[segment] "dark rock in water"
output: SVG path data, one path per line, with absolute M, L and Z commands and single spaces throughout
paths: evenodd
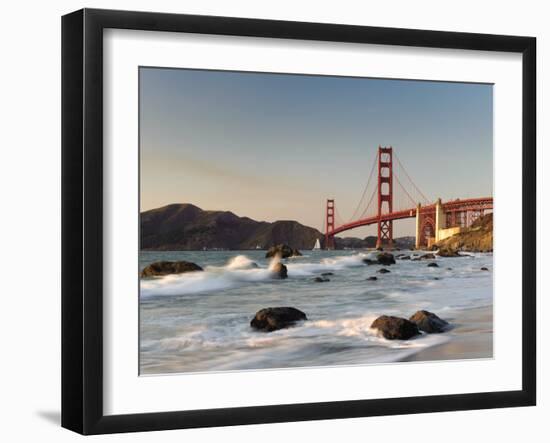
M 484 271 L 488 271 L 490 270 L 486 267 L 481 267 L 480 270 Z
M 185 261 L 161 261 L 152 263 L 144 268 L 141 273 L 141 277 L 147 277 L 162 276 L 172 274 L 176 274 L 199 271 L 203 271 L 203 269 L 199 266 L 194 263 Z
M 259 265 L 257 263 L 253 262 L 250 263 L 250 268 L 259 268 Z
M 436 259 L 435 255 L 432 253 L 428 253 L 415 258 L 411 259 L 415 261 L 426 260 L 432 260 Z
M 306 314 L 298 309 L 291 307 L 270 307 L 262 309 L 256 313 L 255 317 L 251 320 L 250 324 L 253 328 L 264 331 L 269 332 L 289 327 L 293 325 L 298 321 L 307 320 Z
M 362 262 L 368 265 L 378 264 L 379 263 L 375 260 L 370 259 L 366 258 L 365 258 L 361 261 L 364 261 Z
M 286 279 L 288 276 L 287 267 L 283 264 L 279 262 L 275 264 L 271 270 L 272 274 L 274 278 Z
M 312 281 L 319 283 L 325 282 L 329 282 L 331 280 L 327 278 L 317 277 Z
M 377 277 L 375 276 L 371 276 L 366 279 L 368 281 L 376 281 L 377 279 Z
M 323 276 L 331 276 L 335 274 L 332 272 L 326 272 L 321 274 Z
M 409 255 L 404 255 L 398 258 L 401 260 L 411 260 L 411 256 Z
M 274 257 L 278 255 L 282 258 L 286 258 L 296 256 L 301 256 L 302 254 L 296 249 L 294 249 L 289 246 L 285 244 L 278 244 L 278 245 L 270 247 L 265 256 L 267 258 Z
M 429 333 L 439 333 L 444 331 L 448 327 L 449 323 L 446 321 L 440 318 L 435 314 L 431 312 L 424 310 L 420 310 L 410 317 L 410 321 L 417 325 L 418 329 L 424 332 Z
M 377 254 L 376 259 L 366 258 L 362 260 L 364 264 L 370 265 L 375 264 L 379 264 L 387 266 L 391 265 L 396 263 L 395 258 L 393 254 L 389 253 L 382 252 Z
M 390 253 L 385 252 L 377 254 L 377 260 L 379 264 L 386 265 L 391 265 L 396 263 L 395 260 L 394 255 Z
M 447 268 L 445 269 L 449 271 L 450 271 L 453 269 L 449 267 Z
M 458 250 L 448 247 L 444 247 L 440 248 L 437 254 L 438 256 L 445 257 L 462 257 L 462 254 L 459 253 Z
M 429 267 L 439 267 L 439 265 L 437 263 L 433 262 L 430 263 L 426 266 Z
M 404 318 L 383 315 L 379 317 L 371 324 L 371 328 L 376 329 L 382 334 L 384 338 L 392 340 L 397 339 L 406 340 L 419 334 L 419 330 L 416 324 Z
M 389 273 L 390 273 L 390 271 L 384 268 L 382 268 L 377 271 L 377 272 L 382 274 Z
M 433 280 L 440 280 L 440 277 L 433 277 Z

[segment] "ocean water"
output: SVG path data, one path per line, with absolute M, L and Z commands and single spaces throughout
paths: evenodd
M 264 258 L 266 251 L 183 251 L 179 252 L 140 252 L 140 269 L 157 260 L 186 260 L 199 264 L 205 271 L 140 280 L 140 374 L 155 374 L 386 363 L 404 360 L 426 349 L 441 346 L 453 340 L 475 340 L 481 334 L 492 334 L 492 321 L 477 329 L 459 328 L 440 334 L 423 334 L 408 341 L 390 341 L 378 336 L 369 326 L 376 317 L 383 314 L 408 317 L 421 308 L 431 311 L 455 325 L 464 323 L 464 313 L 492 309 L 493 300 L 492 279 L 492 254 L 475 253 L 468 257 L 446 258 L 425 261 L 399 260 L 393 266 L 365 265 L 362 260 L 376 253 L 364 251 L 302 251 L 304 256 L 282 260 L 288 268 L 288 280 L 272 279 L 269 272 L 270 260 Z M 269 333 L 253 330 L 248 323 L 259 309 L 277 306 L 292 306 L 306 313 L 308 320 L 290 328 Z M 316 283 L 312 279 L 330 271 L 330 282 Z M 492 346 L 481 351 L 481 356 L 492 357 Z M 422 254 L 417 251 L 399 251 L 394 254 Z M 430 261 L 438 262 L 439 268 L 426 267 Z M 387 274 L 376 273 L 382 266 L 390 270 Z M 367 281 L 368 276 L 377 276 L 378 281 Z M 481 271 L 480 267 L 487 267 L 489 271 Z

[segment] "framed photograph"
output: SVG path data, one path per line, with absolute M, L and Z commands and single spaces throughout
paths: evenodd
M 203 16 L 84 9 L 62 17 L 62 201 L 62 426 L 83 434 L 94 434 L 536 405 L 536 317 L 535 38 Z

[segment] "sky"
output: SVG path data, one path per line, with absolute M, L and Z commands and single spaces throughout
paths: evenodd
M 326 198 L 334 198 L 339 220 L 348 221 L 355 212 L 360 214 L 371 196 L 376 176 L 371 182 L 361 208 L 355 211 L 369 177 L 379 146 L 391 146 L 404 169 L 428 200 L 492 196 L 493 134 L 493 85 L 483 84 L 219 71 L 156 68 L 140 67 L 140 185 L 141 211 L 175 203 L 191 203 L 205 210 L 229 210 L 238 215 L 266 221 L 295 220 L 323 231 Z M 403 187 L 394 184 L 394 209 L 422 199 L 394 158 L 394 170 Z M 394 237 L 414 234 L 414 220 L 394 221 Z M 376 233 L 374 226 L 355 229 L 340 235 L 362 237 Z M 410 201 L 402 188 L 412 196 Z

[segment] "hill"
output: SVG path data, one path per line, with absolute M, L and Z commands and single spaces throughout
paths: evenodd
M 259 248 L 266 249 L 276 244 L 285 243 L 297 249 L 312 249 L 317 239 L 323 240 L 323 235 L 316 229 L 303 225 L 296 221 L 287 220 L 272 222 L 259 222 L 246 217 L 240 217 L 229 211 L 207 211 L 191 204 L 173 204 L 141 213 L 141 250 L 189 250 L 216 249 L 242 250 Z
M 491 213 L 478 218 L 472 225 L 472 226 L 453 236 L 439 242 L 433 247 L 440 248 L 448 248 L 454 250 L 477 252 L 491 252 L 493 249 L 493 214 Z
M 284 220 L 273 222 L 260 222 L 247 217 L 240 217 L 229 211 L 216 211 L 204 210 L 192 204 L 172 204 L 143 212 L 140 217 L 141 231 L 141 250 L 188 250 L 219 249 L 236 250 L 265 249 L 278 244 L 287 244 L 294 248 L 306 250 L 313 248 L 318 238 L 324 246 L 324 234 L 314 228 L 303 225 L 296 221 Z M 359 249 L 374 248 L 376 244 L 376 236 L 369 236 L 363 239 L 352 237 L 335 237 L 335 249 Z M 414 237 L 402 237 L 394 240 L 395 246 L 401 248 L 411 247 L 414 243 Z

